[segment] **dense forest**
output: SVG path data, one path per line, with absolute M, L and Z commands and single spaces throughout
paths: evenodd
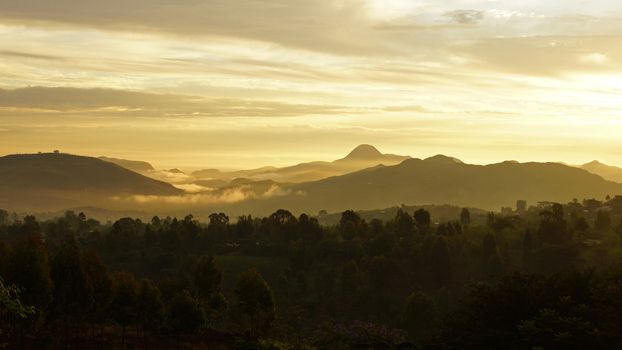
M 399 208 L 393 218 L 382 221 L 345 210 L 335 225 L 321 225 L 316 217 L 279 210 L 264 218 L 245 216 L 231 218 L 223 213 L 213 213 L 207 222 L 198 222 L 191 214 L 183 218 L 155 217 L 148 222 L 126 217 L 106 224 L 74 212 L 46 221 L 0 211 L 0 342 L 5 348 L 28 349 L 169 349 L 510 349 L 614 349 L 622 347 L 622 202 L 620 197 L 607 201 L 575 200 L 568 204 L 544 203 L 527 208 L 524 202 L 501 213 L 489 213 L 485 220 L 472 220 L 471 210 L 464 208 L 453 220 L 437 222 L 427 209 Z

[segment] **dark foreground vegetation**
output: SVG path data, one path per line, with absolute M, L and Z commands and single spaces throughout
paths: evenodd
M 552 203 L 489 215 L 485 224 L 475 223 L 466 209 L 453 221 L 437 223 L 425 209 L 410 212 L 400 209 L 391 221 L 364 220 L 355 212 L 345 211 L 336 226 L 320 226 L 316 219 L 304 214 L 297 217 L 282 209 L 265 218 L 242 217 L 232 220 L 222 213 L 210 215 L 209 223 L 199 223 L 190 215 L 182 219 L 155 217 L 149 222 L 126 218 L 104 224 L 69 211 L 61 218 L 40 222 L 31 216 L 19 217 L 0 210 L 0 290 L 1 342 L 5 348 L 42 349 L 167 349 L 171 348 L 220 349 L 622 349 L 622 209 L 617 198 L 606 203 L 591 200 L 563 205 Z

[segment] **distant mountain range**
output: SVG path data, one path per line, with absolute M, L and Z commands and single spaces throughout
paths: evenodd
M 378 165 L 395 165 L 411 157 L 407 156 L 402 156 L 390 154 L 383 154 L 373 146 L 364 144 L 357 147 L 353 150 L 344 158 L 333 161 L 316 161 L 280 168 L 268 166 L 256 169 L 244 170 L 229 172 L 222 172 L 216 169 L 206 169 L 193 172 L 191 175 L 200 180 L 219 180 L 230 181 L 237 178 L 244 178 L 254 180 L 273 180 L 278 182 L 293 183 L 297 183 L 320 180 L 328 177 L 341 175 L 366 168 Z
M 242 210 L 258 210 L 263 207 L 269 211 L 278 207 L 290 208 L 296 211 L 316 212 L 321 209 L 334 212 L 352 208 L 357 209 L 372 209 L 389 207 L 404 204 L 427 204 L 440 205 L 447 204 L 481 208 L 489 210 L 498 210 L 503 206 L 514 206 L 517 200 L 522 199 L 534 204 L 539 201 L 567 202 L 574 198 L 602 198 L 622 194 L 622 184 L 606 180 L 585 170 L 557 163 L 521 163 L 510 161 L 496 164 L 484 165 L 466 164 L 454 158 L 441 155 L 425 159 L 408 159 L 397 165 L 370 168 L 344 175 L 306 183 L 294 184 L 287 187 L 289 195 L 281 197 L 235 204 Z
M 599 175 L 605 179 L 612 181 L 619 182 L 617 183 L 622 183 L 622 168 L 608 165 L 602 163 L 598 161 L 593 161 L 580 166 L 580 167 L 592 173 Z
M 590 172 L 599 172 L 611 180 L 619 169 L 594 162 L 584 165 L 584 169 L 557 163 L 522 163 L 511 161 L 487 165 L 466 164 L 458 159 L 442 155 L 420 159 L 381 153 L 371 145 L 360 145 L 343 158 L 332 162 L 318 161 L 280 168 L 270 167 L 232 172 L 204 170 L 188 175 L 176 169 L 147 172 L 164 174 L 173 181 L 186 181 L 177 188 L 166 182 L 150 178 L 120 166 L 135 167 L 143 162 L 102 159 L 55 153 L 5 156 L 0 158 L 0 208 L 40 210 L 58 210 L 64 208 L 92 206 L 115 210 L 185 214 L 191 212 L 199 215 L 216 211 L 226 211 L 232 214 L 268 214 L 277 209 L 284 208 L 297 212 L 316 213 L 320 210 L 338 212 L 346 209 L 367 210 L 405 205 L 451 205 L 496 210 L 504 206 L 513 206 L 519 198 L 533 204 L 539 201 L 567 202 L 574 198 L 603 198 L 622 194 L 622 183 L 611 181 Z M 138 198 L 134 195 L 143 195 L 141 200 L 119 200 L 119 198 Z M 139 169 L 148 169 L 143 163 Z
M 152 179 L 110 162 L 95 158 L 57 153 L 42 153 L 40 154 L 23 154 L 0 157 L 0 207 L 36 209 L 43 208 L 61 208 L 106 203 L 110 197 L 116 196 L 139 195 L 171 195 L 184 193 L 170 184 Z
M 451 204 L 489 209 L 498 209 L 502 206 L 511 206 L 520 198 L 532 203 L 545 200 L 563 202 L 575 198 L 603 198 L 607 195 L 622 194 L 622 184 L 611 182 L 587 171 L 553 163 L 526 163 L 506 162 L 488 165 L 477 165 L 465 164 L 449 157 L 437 156 L 426 159 L 409 159 L 398 165 L 367 170 L 297 186 L 296 190 L 307 193 L 303 201 L 319 206 L 331 203 L 338 209 L 352 207 L 372 209 L 403 203 Z

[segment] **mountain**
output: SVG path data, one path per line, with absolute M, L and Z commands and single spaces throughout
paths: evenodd
M 167 183 L 152 179 L 112 163 L 96 158 L 56 153 L 43 153 L 39 154 L 23 154 L 0 157 L 0 190 L 3 195 L 0 199 L 0 207 L 11 208 L 25 207 L 29 209 L 46 208 L 62 208 L 107 203 L 111 197 L 137 195 L 153 195 L 162 196 L 183 194 L 182 191 Z
M 131 170 L 135 172 L 147 172 L 155 170 L 150 163 L 142 161 L 128 160 L 124 159 L 112 158 L 102 156 L 98 159 L 108 162 L 116 164 L 124 168 Z
M 373 145 L 363 144 L 358 146 L 349 153 L 344 159 L 351 159 L 349 160 L 358 159 L 376 159 L 380 158 L 384 155 L 378 151 Z
M 286 208 L 296 211 L 304 211 L 314 213 L 320 210 L 335 212 L 347 209 L 356 209 L 360 210 L 382 208 L 403 204 L 412 205 L 430 204 L 437 205 L 448 204 L 461 206 L 482 208 L 488 210 L 498 210 L 503 206 L 514 206 L 518 199 L 527 200 L 531 205 L 541 201 L 569 202 L 572 198 L 603 198 L 607 195 L 622 194 L 622 185 L 602 178 L 585 170 L 556 163 L 526 163 L 508 162 L 486 165 L 465 164 L 454 158 L 442 156 L 438 156 L 425 159 L 408 159 L 397 165 L 378 167 L 316 181 L 291 185 L 287 189 L 289 195 L 247 204 L 248 210 Z
M 589 163 L 585 164 L 579 167 L 593 173 L 599 175 L 605 179 L 616 182 L 622 183 L 622 168 L 613 166 L 607 165 L 595 160 Z
M 231 172 L 221 172 L 215 169 L 208 169 L 195 172 L 192 175 L 200 179 L 214 179 L 231 181 L 236 178 L 245 178 L 255 180 L 271 180 L 280 182 L 297 183 L 320 180 L 328 177 L 341 175 L 382 164 L 383 165 L 395 165 L 411 157 L 388 154 L 383 154 L 373 146 L 364 144 L 358 146 L 354 149 L 344 158 L 333 161 L 314 161 L 281 168 L 269 167 Z

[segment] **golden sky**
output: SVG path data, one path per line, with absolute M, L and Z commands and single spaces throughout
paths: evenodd
M 0 0 L 0 154 L 60 150 L 67 152 L 146 160 L 162 167 L 198 168 L 202 167 L 241 168 L 340 158 L 359 143 L 373 144 L 386 152 L 422 157 L 443 153 L 477 164 L 509 159 L 581 163 L 596 159 L 622 166 L 622 2 L 615 0 L 411 0 L 97 0 Z

